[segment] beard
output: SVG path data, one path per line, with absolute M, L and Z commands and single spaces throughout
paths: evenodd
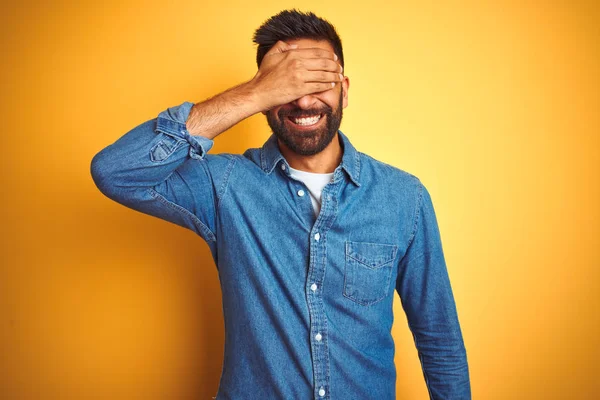
M 293 109 L 280 109 L 276 116 L 271 110 L 266 113 L 267 120 L 268 124 L 277 138 L 296 154 L 308 156 L 319 153 L 327 147 L 336 135 L 341 123 L 343 112 L 342 113 L 343 90 L 340 90 L 340 95 L 337 109 L 333 110 L 327 104 L 320 108 L 305 110 L 297 108 Z M 321 119 L 325 118 L 325 123 L 312 130 L 292 131 L 287 127 L 294 123 L 286 122 L 289 117 L 297 117 L 305 115 L 318 115 L 322 115 Z

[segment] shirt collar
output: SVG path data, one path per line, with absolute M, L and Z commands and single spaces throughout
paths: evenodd
M 341 168 L 345 170 L 351 180 L 356 186 L 360 186 L 359 176 L 360 174 L 360 160 L 359 153 L 351 143 L 347 136 L 339 129 L 338 134 L 343 153 L 341 164 Z M 281 159 L 287 165 L 287 161 L 280 152 L 276 136 L 273 132 L 263 145 L 261 149 L 261 167 L 267 174 L 271 173 Z M 335 169 L 334 179 L 337 180 L 338 171 L 340 168 L 339 166 Z

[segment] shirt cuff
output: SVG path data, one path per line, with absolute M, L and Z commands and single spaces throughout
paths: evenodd
M 189 156 L 196 159 L 203 159 L 208 151 L 212 148 L 215 140 L 199 135 L 191 135 L 187 129 L 186 124 L 189 114 L 194 103 L 189 102 L 185 102 L 177 106 L 171 107 L 158 114 L 157 121 L 157 125 L 156 130 L 163 133 L 171 136 L 177 139 L 182 139 L 187 141 L 190 145 Z

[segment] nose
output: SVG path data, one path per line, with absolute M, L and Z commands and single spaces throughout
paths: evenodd
M 313 108 L 316 104 L 318 99 L 314 96 L 309 94 L 301 97 L 291 102 L 293 103 L 290 103 L 296 107 L 303 109 L 309 109 Z

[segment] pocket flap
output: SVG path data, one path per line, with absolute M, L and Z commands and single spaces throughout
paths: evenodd
M 392 244 L 378 243 L 364 242 L 346 241 L 346 255 L 362 263 L 371 268 L 377 268 L 394 260 L 399 246 Z

